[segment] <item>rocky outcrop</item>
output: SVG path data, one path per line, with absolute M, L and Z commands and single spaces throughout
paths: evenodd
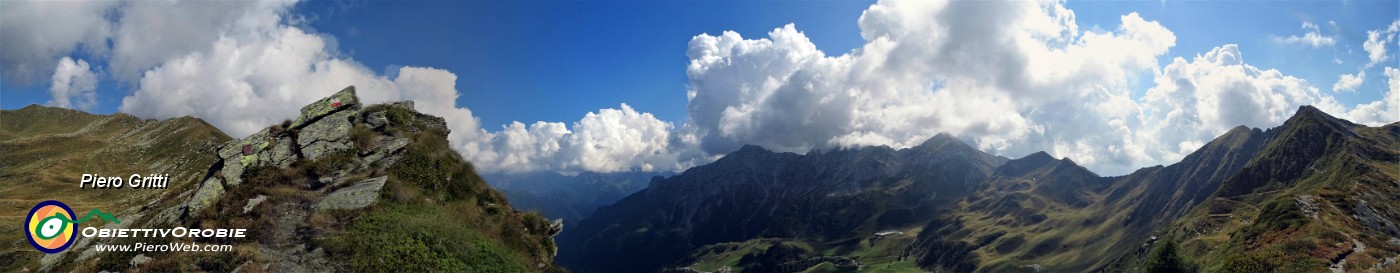
M 191 255 L 180 252 L 100 252 L 89 246 L 98 244 L 117 245 L 153 242 L 142 238 L 80 238 L 71 250 L 59 255 L 38 255 L 12 264 L 0 262 L 0 271 L 30 270 L 87 272 L 168 270 L 173 265 L 188 271 L 225 272 L 318 272 L 344 271 L 379 272 L 389 270 L 461 272 L 564 272 L 552 259 L 557 250 L 552 239 L 563 229 L 563 223 L 513 209 L 505 198 L 482 180 L 471 165 L 451 149 L 448 126 L 442 118 L 417 112 L 410 101 L 365 106 L 357 97 L 352 86 L 302 108 L 299 116 L 239 139 L 230 139 L 200 120 L 188 117 L 155 122 L 120 114 L 108 117 L 59 110 L 60 119 L 83 129 L 50 130 L 39 133 L 115 134 L 121 140 L 136 141 L 141 145 L 121 145 L 119 150 L 95 152 L 115 155 L 148 154 L 149 147 L 176 151 L 153 161 L 138 156 L 139 167 L 181 178 L 166 191 L 140 191 L 154 193 L 122 201 L 133 205 L 112 209 L 122 222 L 104 224 L 103 228 L 183 228 L 247 230 L 246 238 L 174 238 L 172 242 L 233 246 L 232 255 Z M 409 252 L 363 247 L 366 242 L 396 242 L 389 246 L 410 246 Z M 0 139 L 27 137 L 28 131 L 10 131 L 0 127 Z M 438 257 L 427 261 L 404 259 L 404 255 Z M 438 219 L 403 225 L 403 219 Z M 54 122 L 23 120 L 21 124 L 50 124 Z M 12 256 L 0 255 L 0 261 L 13 261 Z M 133 131 L 132 126 L 152 127 Z M 43 146 L 66 145 L 63 141 Z M 426 237 L 420 234 L 445 235 Z
M 224 193 L 242 184 L 244 172 L 251 168 L 260 166 L 285 168 L 298 161 L 313 162 L 334 154 L 350 151 L 354 148 L 351 131 L 358 124 L 381 128 L 391 122 L 383 109 L 366 114 L 357 96 L 355 88 L 351 86 L 302 108 L 301 113 L 295 120 L 264 129 L 245 138 L 229 141 L 217 150 L 218 161 L 209 175 L 203 181 L 185 206 L 185 215 L 195 213 L 208 206 Z M 379 161 L 379 166 L 389 166 L 396 158 L 389 156 L 400 151 L 408 143 L 408 139 L 386 139 L 381 141 L 385 145 L 378 145 L 360 153 L 366 157 L 356 157 L 363 167 Z M 389 104 L 390 106 L 412 111 L 413 104 L 409 101 Z M 418 114 L 413 118 L 424 118 L 429 123 L 436 122 L 441 123 L 441 118 Z M 368 197 L 356 196 L 361 200 Z M 363 116 L 378 117 L 368 119 Z
M 315 205 L 315 209 L 320 210 L 343 210 L 364 208 L 374 203 L 379 196 L 379 192 L 387 180 L 387 176 L 381 176 L 356 183 L 353 185 L 333 192 L 324 197 Z
M 328 115 L 316 122 L 308 125 L 298 131 L 297 144 L 306 160 L 316 160 L 332 152 L 348 150 L 351 144 L 349 140 L 350 130 L 352 126 L 350 119 L 357 112 L 345 111 L 340 111 Z
M 218 178 L 212 177 L 211 178 L 205 179 L 193 196 L 186 204 L 187 211 L 197 211 L 212 204 L 219 196 L 226 192 L 224 185 Z
M 355 88 L 350 86 L 335 94 L 303 107 L 300 116 L 289 125 L 290 128 L 297 129 L 315 122 L 324 117 L 344 109 L 359 109 L 360 103 L 355 93 Z
M 234 214 L 255 215 L 262 211 L 277 211 L 270 219 L 276 228 L 264 232 L 267 242 L 256 245 L 263 264 L 251 263 L 242 268 L 259 267 L 272 271 L 313 272 L 330 270 L 334 267 L 323 249 L 306 244 L 316 235 L 309 216 L 319 211 L 364 209 L 375 204 L 389 178 L 385 169 L 401 159 L 404 151 L 411 143 L 410 134 L 433 130 L 445 134 L 448 128 L 442 118 L 418 113 L 411 102 L 400 102 L 371 106 L 362 105 L 353 86 L 301 108 L 299 117 L 240 139 L 228 141 L 216 149 L 217 161 L 198 186 L 169 221 L 200 221 L 220 209 L 206 209 L 218 204 L 237 203 Z M 222 199 L 228 195 L 246 191 L 243 187 L 290 187 L 306 192 L 293 199 L 277 199 L 266 195 L 246 196 L 234 203 Z M 249 176 L 255 171 L 317 173 L 312 177 L 289 180 Z

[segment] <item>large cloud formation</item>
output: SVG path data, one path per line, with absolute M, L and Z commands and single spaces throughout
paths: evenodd
M 1079 31 L 1072 12 L 1056 1 L 937 2 L 883 1 L 867 9 L 859 21 L 865 45 L 840 57 L 822 53 L 793 25 L 777 28 L 762 39 L 746 39 L 734 32 L 695 36 L 689 46 L 689 113 L 707 152 L 723 153 L 747 142 L 787 151 L 866 145 L 912 146 L 938 132 L 950 132 L 974 143 L 983 150 L 1014 157 L 1041 150 L 1073 159 L 1103 173 L 1120 174 L 1142 166 L 1173 162 L 1235 125 L 1266 127 L 1280 125 L 1299 105 L 1313 105 L 1340 116 L 1371 117 L 1360 121 L 1376 124 L 1395 121 L 1396 115 L 1375 114 L 1374 109 L 1394 102 L 1366 104 L 1351 112 L 1301 79 L 1248 65 L 1237 45 L 1222 45 L 1190 61 L 1180 57 L 1160 68 L 1155 60 L 1176 43 L 1172 31 L 1135 13 L 1121 16 L 1121 24 L 1111 32 Z M 1134 83 L 1148 79 L 1154 84 L 1145 94 L 1132 91 Z
M 1151 161 L 1148 149 L 1128 138 L 1139 125 L 1137 102 L 1131 96 L 1130 81 L 1153 72 L 1157 57 L 1176 43 L 1173 32 L 1134 13 L 1121 16 L 1121 23 L 1113 32 L 1080 32 L 1071 11 L 1056 2 L 879 2 L 864 13 L 859 22 L 866 44 L 853 52 L 835 57 L 822 54 L 792 24 L 773 31 L 768 39 L 746 40 L 736 33 L 696 36 L 690 44 L 690 116 L 703 135 L 703 147 L 712 154 L 727 151 L 747 142 L 784 150 L 799 151 L 817 148 L 869 145 L 912 146 L 940 132 L 949 132 L 976 143 L 983 150 L 1012 156 L 1045 149 L 1090 165 L 1128 167 Z
M 69 59 L 68 54 L 81 51 L 107 60 L 106 70 L 115 80 L 135 83 L 133 93 L 121 99 L 120 111 L 147 118 L 167 118 L 188 115 L 202 118 L 235 137 L 246 136 L 264 127 L 297 116 L 299 107 L 353 84 L 364 101 L 371 103 L 411 99 L 420 111 L 445 118 L 452 132 L 448 137 L 455 148 L 485 172 L 555 171 L 564 172 L 592 171 L 605 172 L 636 170 L 676 171 L 713 158 L 694 152 L 695 141 L 673 133 L 677 126 L 622 104 L 619 109 L 602 109 L 573 123 L 572 130 L 560 122 L 537 122 L 528 129 L 518 122 L 497 132 L 486 131 L 468 108 L 457 107 L 456 74 L 441 69 L 407 66 L 398 68 L 389 79 L 336 52 L 333 38 L 310 32 L 300 25 L 302 19 L 291 12 L 295 1 L 237 1 L 233 2 L 161 1 L 102 2 L 7 2 L 3 14 L 4 66 L 7 80 L 21 83 L 45 70 L 54 72 L 49 105 L 83 109 L 95 105 L 96 74 L 86 61 Z
M 31 83 L 54 71 L 58 58 L 79 50 L 99 55 L 105 54 L 107 49 L 104 45 L 111 32 L 111 23 L 108 19 L 113 7 L 120 3 L 113 1 L 6 1 L 0 12 L 0 41 L 3 41 L 4 50 L 0 50 L 0 67 L 3 71 L 4 80 L 24 84 Z
M 693 36 L 688 46 L 687 120 L 677 125 L 626 105 L 587 113 L 574 122 L 515 122 L 494 130 L 483 128 L 472 110 L 457 106 L 456 74 L 437 68 L 404 66 L 386 75 L 374 72 L 336 50 L 334 39 L 310 30 L 293 10 L 294 2 L 194 2 L 190 1 L 68 2 L 9 2 L 0 13 L 0 61 L 7 81 L 22 82 L 52 73 L 52 106 L 89 107 L 92 77 L 107 77 L 130 84 L 133 91 L 121 100 L 120 111 L 150 118 L 196 115 L 238 138 L 297 114 L 298 107 L 353 84 L 367 103 L 413 100 L 420 111 L 447 119 L 452 146 L 484 172 L 676 171 L 709 161 L 746 143 L 786 151 L 879 145 L 909 148 L 942 131 L 952 133 L 986 151 L 1014 157 L 1042 150 L 1073 159 L 1103 174 L 1117 174 L 1148 165 L 1173 162 L 1233 126 L 1276 127 L 1299 105 L 1310 104 L 1337 115 L 1376 126 L 1400 118 L 1400 70 L 1384 67 L 1389 90 L 1382 100 L 1347 108 L 1302 79 L 1247 64 L 1239 46 L 1223 45 L 1192 58 L 1175 58 L 1164 65 L 1157 62 L 1177 41 L 1173 31 L 1136 13 L 1122 15 L 1117 26 L 1107 30 L 1080 30 L 1073 11 L 1054 1 L 1019 1 L 879 2 L 865 11 L 858 22 L 865 44 L 850 52 L 834 56 L 821 51 L 794 25 L 780 26 L 758 40 L 733 32 Z M 1370 32 L 1364 47 L 1371 62 L 1353 79 L 1342 78 L 1334 89 L 1355 90 L 1366 68 L 1388 59 L 1397 24 Z M 77 52 L 91 57 L 85 61 L 70 57 Z
M 1282 124 L 1300 105 L 1313 105 L 1325 111 L 1336 114 L 1345 114 L 1342 107 L 1331 97 L 1323 94 L 1304 80 L 1283 74 L 1277 70 L 1263 70 L 1247 64 L 1237 45 L 1224 45 L 1188 61 L 1178 56 L 1154 78 L 1155 86 L 1149 89 L 1141 109 L 1144 126 L 1135 133 L 1141 144 L 1148 146 L 1145 150 L 1159 152 L 1151 155 L 1155 158 L 1178 159 L 1198 148 L 1206 142 L 1235 126 L 1270 127 Z

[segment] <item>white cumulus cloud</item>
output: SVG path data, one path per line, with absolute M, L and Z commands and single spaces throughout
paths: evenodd
M 607 172 L 628 171 L 676 171 L 713 160 L 712 156 L 698 153 L 696 140 L 670 123 L 659 120 L 649 113 L 640 112 L 623 103 L 618 109 L 602 109 L 595 113 L 591 112 L 572 124 L 572 131 L 562 122 L 536 122 L 528 126 L 518 121 L 506 126 L 499 132 L 487 133 L 483 141 L 465 149 L 479 151 L 471 154 L 475 165 L 507 172 L 552 171 L 574 172 L 581 171 Z
M 360 88 L 362 96 L 369 101 L 384 101 L 401 98 L 392 82 L 373 73 L 356 63 L 336 58 L 326 50 L 324 38 L 293 27 L 280 26 L 259 30 L 243 39 L 225 36 L 197 51 L 182 55 L 170 56 L 166 61 L 143 73 L 135 92 L 122 100 L 120 111 L 143 117 L 165 118 L 188 115 L 202 118 L 233 136 L 245 136 L 271 124 L 296 116 L 301 106 L 335 92 L 348 85 L 355 85 Z
M 1400 70 L 1392 67 L 1384 67 L 1384 74 L 1387 78 L 1387 91 L 1381 100 L 1371 102 L 1358 105 L 1347 114 L 1352 120 L 1352 121 L 1373 126 L 1380 126 L 1395 122 L 1400 121 Z
M 166 118 L 187 115 L 202 118 L 235 137 L 246 136 L 269 125 L 297 116 L 300 107 L 353 84 L 366 104 L 411 99 L 419 111 L 445 118 L 451 132 L 449 139 L 454 148 L 484 172 L 555 171 L 564 172 L 594 171 L 607 172 L 634 170 L 675 171 L 712 160 L 712 156 L 695 152 L 696 139 L 677 132 L 676 126 L 622 104 L 620 109 L 601 109 L 572 123 L 572 130 L 562 122 L 537 122 L 527 128 L 519 121 L 496 132 L 485 130 L 471 110 L 457 105 L 456 74 L 437 68 L 400 66 L 392 79 L 374 72 L 334 51 L 333 39 L 295 26 L 290 2 L 135 2 L 122 6 L 122 17 L 115 20 L 111 67 L 118 79 L 136 76 L 136 90 L 122 100 L 120 111 L 143 117 Z
M 0 64 L 5 80 L 17 83 L 28 84 L 45 76 L 54 71 L 56 62 L 60 57 L 74 51 L 85 51 L 98 55 L 104 54 L 107 48 L 105 42 L 111 31 L 111 22 L 107 19 L 112 11 L 121 2 L 109 1 L 5 1 L 0 9 L 0 49 Z
M 97 104 L 96 97 L 97 76 L 91 69 L 90 65 L 84 60 L 74 60 L 68 57 L 63 57 L 58 63 L 52 77 L 50 92 L 53 98 L 45 104 L 56 107 L 85 110 L 89 110 Z
M 1232 44 L 1218 47 L 1189 61 L 1179 57 L 1164 67 L 1154 80 L 1155 86 L 1149 89 L 1143 104 L 1145 127 L 1134 134 L 1138 141 L 1154 147 L 1154 156 L 1168 162 L 1177 160 L 1198 148 L 1206 142 L 1238 125 L 1267 128 L 1279 125 L 1293 114 L 1300 105 L 1312 105 L 1332 114 L 1345 114 L 1340 105 L 1331 97 L 1321 93 L 1305 80 L 1284 74 L 1274 69 L 1261 69 L 1247 64 L 1238 46 Z
M 1332 88 L 1334 92 L 1353 92 L 1365 81 L 1365 71 L 1359 71 L 1358 73 L 1352 74 L 1345 74 L 1339 75 L 1339 78 Z
M 1395 40 L 1397 32 L 1400 32 L 1400 20 L 1396 20 L 1386 28 L 1367 31 L 1367 39 L 1363 44 L 1363 50 L 1368 53 L 1369 62 L 1365 67 L 1369 68 L 1383 61 L 1388 58 L 1387 51 L 1387 44 Z
M 586 113 L 575 121 L 514 122 L 497 129 L 483 128 L 472 110 L 458 106 L 457 76 L 448 70 L 408 65 L 382 76 L 338 52 L 333 38 L 302 27 L 293 2 L 218 2 L 156 1 L 70 3 L 62 1 L 7 3 L 0 17 L 5 52 L 0 52 L 6 79 L 43 76 L 52 71 L 54 104 L 90 108 L 96 75 L 108 75 L 134 88 L 121 102 L 120 111 L 151 119 L 189 115 L 202 118 L 238 138 L 297 115 L 301 106 L 353 84 L 366 103 L 412 100 L 420 111 L 446 119 L 453 148 L 484 172 L 676 171 L 710 161 L 747 143 L 782 151 L 805 152 L 811 149 L 873 145 L 913 146 L 940 132 L 952 133 L 986 151 L 1014 158 L 1041 150 L 1082 163 L 1103 174 L 1120 174 L 1143 166 L 1170 163 L 1236 125 L 1276 127 L 1300 105 L 1314 105 L 1327 112 L 1372 125 L 1394 122 L 1400 114 L 1400 70 L 1385 67 L 1389 90 L 1384 99 L 1346 108 L 1305 80 L 1246 63 L 1241 47 L 1226 44 L 1190 59 L 1177 57 L 1167 64 L 1158 63 L 1178 39 L 1170 29 L 1136 13 L 1123 14 L 1111 29 L 1080 30 L 1073 12 L 1060 1 L 885 1 L 871 6 L 858 21 L 864 44 L 853 51 L 835 54 L 820 51 L 796 25 L 779 26 L 760 39 L 730 31 L 693 36 L 687 47 L 687 119 L 681 123 L 667 122 L 627 104 Z M 1386 48 L 1400 27 L 1400 22 L 1371 32 L 1364 47 L 1373 65 L 1388 58 Z M 80 15 L 68 23 L 15 21 L 69 10 Z M 1355 90 L 1364 80 L 1364 68 L 1356 74 L 1340 76 L 1333 90 Z M 1304 24 L 1309 45 L 1326 45 L 1316 25 Z M 88 61 L 63 57 L 80 50 L 91 53 Z M 51 31 L 56 38 L 33 40 Z
M 1310 22 L 1303 22 L 1301 29 L 1307 31 L 1303 36 L 1293 35 L 1285 37 L 1274 37 L 1274 41 L 1277 43 L 1288 44 L 1300 44 L 1316 48 L 1321 47 L 1334 45 L 1337 41 L 1337 37 L 1321 35 L 1319 26 Z
M 914 146 L 939 132 L 949 132 L 974 142 L 980 149 L 1017 156 L 1045 149 L 1098 167 L 1126 169 L 1151 160 L 1142 148 L 1124 137 L 1137 122 L 1135 101 L 1131 98 L 1130 81 L 1156 68 L 1156 58 L 1176 43 L 1173 32 L 1132 12 L 1121 17 L 1121 24 L 1111 32 L 1079 32 L 1072 12 L 1058 2 L 952 2 L 879 2 L 864 13 L 859 23 L 867 44 L 849 53 L 834 57 L 819 51 L 793 24 L 773 30 L 766 39 L 746 39 L 734 32 L 695 36 L 689 45 L 689 114 L 700 135 L 704 151 L 723 154 L 743 144 L 758 144 L 772 149 L 800 152 L 815 148 L 869 145 Z
M 1279 125 L 1303 105 L 1312 105 L 1341 117 L 1359 117 L 1373 113 L 1364 104 L 1349 110 L 1304 79 L 1247 64 L 1239 46 L 1229 43 L 1191 59 L 1177 58 L 1161 67 L 1156 60 L 1175 44 L 1176 36 L 1160 24 L 1132 12 L 1120 17 L 1120 24 L 1111 31 L 1080 31 L 1073 12 L 1056 1 L 975 2 L 971 1 L 927 2 L 883 1 L 868 8 L 859 22 L 866 44 L 849 53 L 834 56 L 818 50 L 794 24 L 770 31 L 767 38 L 745 38 L 736 32 L 695 36 L 689 45 L 689 114 L 705 152 L 726 153 L 745 143 L 785 151 L 801 152 L 814 148 L 872 145 L 913 146 L 939 132 L 950 132 L 989 152 L 1015 157 L 1042 150 L 1072 159 L 1104 174 L 1121 174 L 1143 166 L 1173 163 L 1234 126 L 1271 127 Z M 1306 35 L 1278 40 L 1320 46 L 1335 44 L 1335 37 L 1321 35 L 1318 25 L 1304 23 Z M 1356 88 L 1364 75 L 1359 74 L 1337 85 L 1338 89 Z M 1133 91 L 1136 82 L 1149 82 L 1147 92 Z
M 268 30 L 277 28 L 288 21 L 297 19 L 286 13 L 296 1 L 282 0 L 267 1 L 124 1 L 120 11 L 121 17 L 116 19 L 111 33 L 112 55 L 109 66 L 115 78 L 132 82 L 142 77 L 143 72 L 159 64 L 168 62 L 172 58 L 207 49 L 211 44 L 223 40 L 240 40 L 257 39 Z

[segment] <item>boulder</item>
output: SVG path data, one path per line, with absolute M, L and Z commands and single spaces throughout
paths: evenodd
M 372 127 L 378 129 L 382 129 L 388 125 L 389 123 L 386 112 L 380 111 L 376 112 L 373 112 L 366 115 L 366 123 Z
M 286 135 L 273 138 L 269 138 L 262 144 L 263 150 L 257 154 L 258 161 L 255 164 L 262 165 L 269 165 L 284 168 L 290 166 L 290 164 L 296 161 L 296 155 L 293 149 L 293 139 Z
M 249 199 L 247 203 L 243 208 L 243 213 L 248 213 L 258 205 L 265 201 L 267 198 L 267 196 L 259 194 L 253 198 Z
M 204 181 L 194 195 L 186 205 L 189 209 L 188 211 L 192 215 L 211 204 L 221 195 L 225 192 L 225 187 L 218 177 L 211 177 Z
M 322 118 L 298 131 L 297 144 L 306 160 L 313 161 L 331 153 L 350 149 L 353 145 L 349 138 L 350 131 L 353 126 L 350 120 L 356 113 L 349 111 L 340 111 Z
M 387 180 L 387 175 L 375 178 L 368 179 L 345 188 L 337 190 L 327 195 L 315 204 L 315 209 L 320 210 L 344 210 L 364 208 L 372 204 L 378 199 L 380 190 L 384 185 Z
M 564 226 L 562 217 L 561 219 L 556 219 L 552 220 L 548 228 L 547 234 L 552 238 L 562 232 Z
M 399 158 L 391 155 L 396 154 L 409 144 L 409 140 L 402 138 L 396 138 L 384 142 L 383 144 L 376 147 L 372 153 L 363 156 L 361 159 L 364 164 L 368 165 L 375 162 L 380 162 L 380 166 L 390 166 Z
M 143 254 L 138 254 L 138 255 L 134 257 L 130 260 L 129 264 L 131 268 L 136 268 L 143 264 L 144 264 L 148 262 L 153 258 L 151 258 Z
M 241 177 L 246 167 L 259 162 L 259 156 L 267 154 L 262 151 L 270 145 L 267 140 L 269 137 L 269 129 L 264 129 L 260 131 L 242 139 L 233 140 L 220 147 L 217 153 L 219 157 L 223 160 L 223 165 L 220 172 L 228 184 L 234 186 L 241 184 Z
M 300 111 L 299 117 L 290 124 L 290 129 L 299 129 L 321 118 L 341 110 L 349 108 L 358 109 L 360 103 L 357 97 L 354 86 L 350 86 L 330 96 L 305 106 Z

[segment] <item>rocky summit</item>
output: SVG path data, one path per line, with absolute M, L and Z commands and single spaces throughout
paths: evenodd
M 552 237 L 561 231 L 560 222 L 547 220 L 538 214 L 515 211 L 501 194 L 490 188 L 447 143 L 448 129 L 442 118 L 418 113 L 410 101 L 365 106 L 358 98 L 353 86 L 303 107 L 299 117 L 266 128 L 244 138 L 230 140 L 206 149 L 191 151 L 192 157 L 204 158 L 206 166 L 189 166 L 196 173 L 157 196 L 148 196 L 145 205 L 122 213 L 121 228 L 247 229 L 246 238 L 84 238 L 76 247 L 56 255 L 46 255 L 34 269 L 54 271 L 104 271 L 314 272 L 341 271 L 555 272 L 564 270 L 552 261 L 556 252 Z M 232 252 L 98 252 L 87 246 L 102 244 L 136 244 L 182 243 L 232 245 Z
M 339 153 L 346 153 L 354 150 L 349 167 L 362 168 L 374 165 L 380 168 L 391 165 L 399 158 L 399 154 L 408 143 L 406 138 L 391 136 L 380 136 L 372 147 L 352 147 L 351 130 L 357 126 L 371 126 L 383 129 L 387 121 L 381 118 L 372 123 L 368 117 L 383 117 L 388 108 L 414 114 L 414 121 L 422 124 L 424 128 L 409 128 L 415 132 L 427 131 L 448 132 L 445 123 L 441 118 L 419 114 L 414 111 L 412 102 L 387 103 L 366 114 L 352 86 L 339 92 L 303 107 L 300 115 L 293 121 L 264 129 L 244 138 L 228 142 L 219 148 L 216 155 L 219 159 L 211 169 L 218 171 L 206 177 L 195 194 L 184 207 L 189 211 L 198 211 L 207 206 L 229 188 L 242 185 L 245 170 L 255 167 L 269 167 L 286 168 L 298 161 L 314 161 Z M 346 169 L 338 169 L 328 177 L 317 177 L 325 182 L 345 184 Z M 368 138 L 373 136 L 361 135 L 357 137 Z

